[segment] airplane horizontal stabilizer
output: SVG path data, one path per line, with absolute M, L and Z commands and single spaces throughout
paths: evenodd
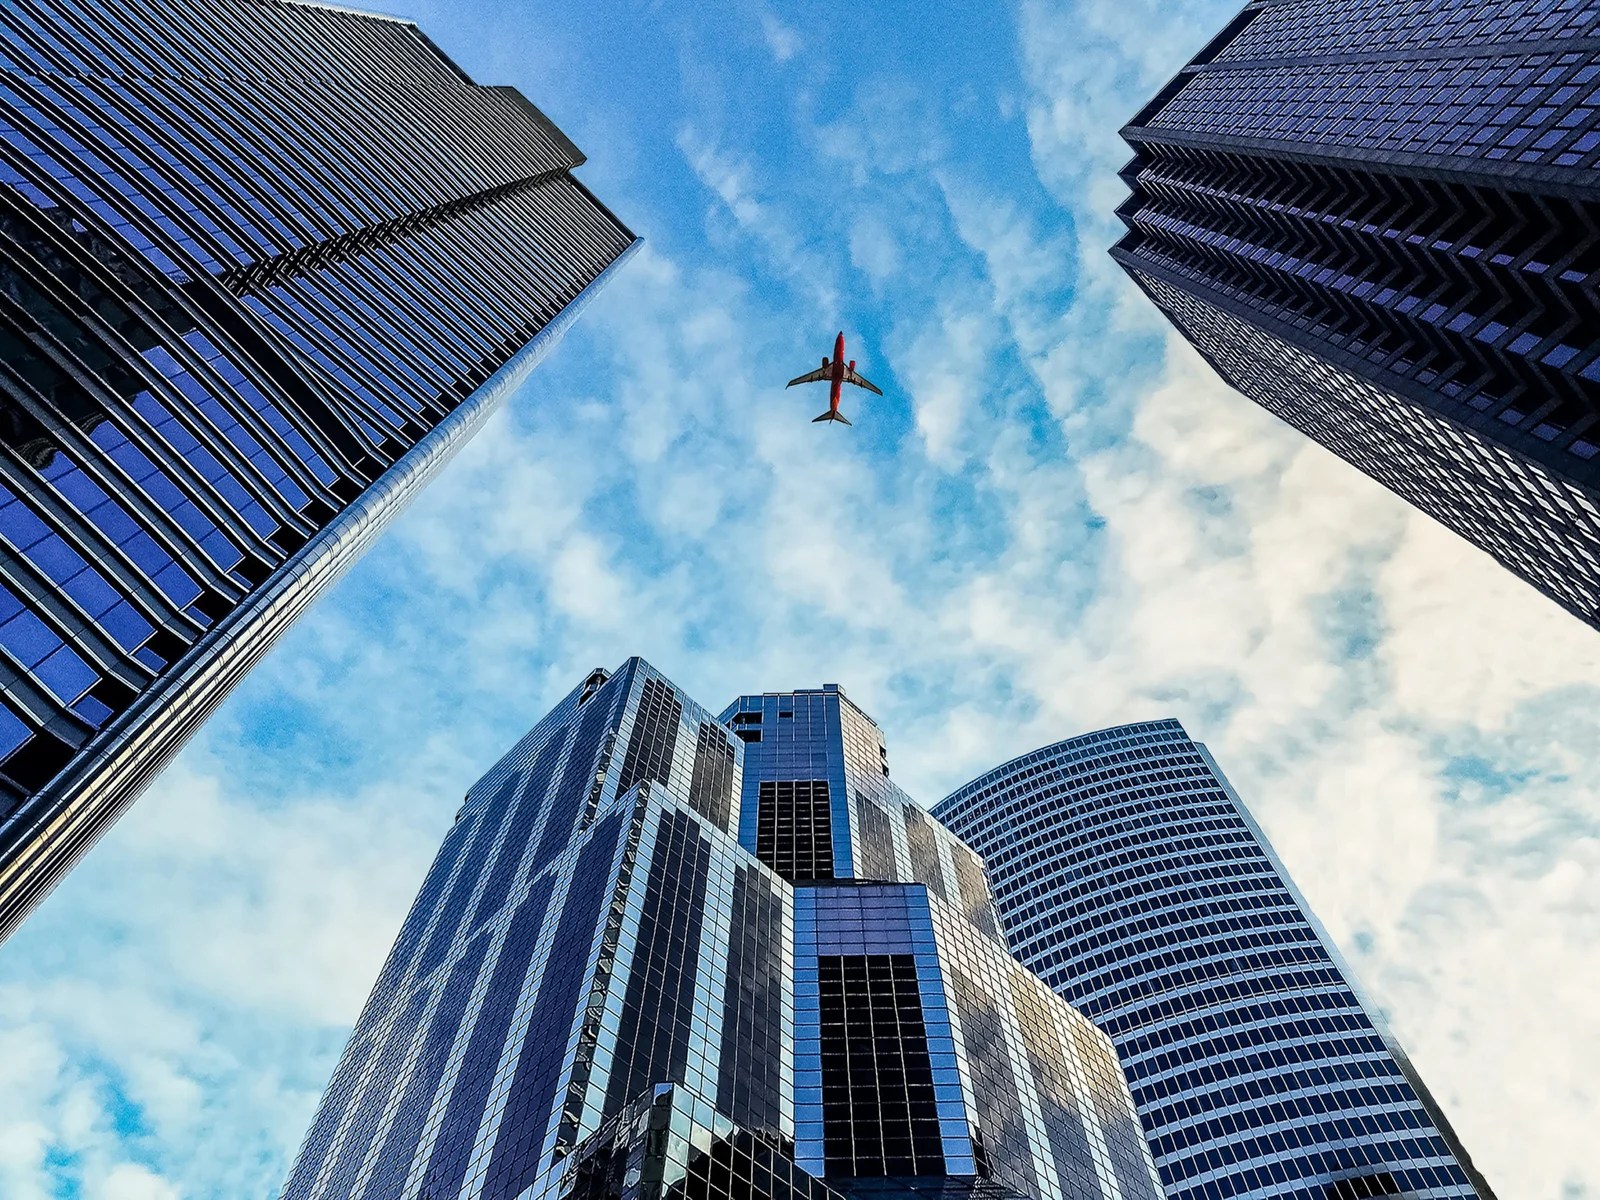
M 848 425 L 852 424 L 849 420 L 835 410 L 830 410 L 813 419 L 812 423 L 827 422 L 836 421 Z

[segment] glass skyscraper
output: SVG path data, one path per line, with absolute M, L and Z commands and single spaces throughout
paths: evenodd
M 596 670 L 469 791 L 359 1019 L 283 1192 L 284 1200 L 585 1200 L 976 1196 L 1002 1200 L 1157 1200 L 1160 1188 L 1109 1039 L 1017 962 L 1001 943 L 980 860 L 892 784 L 878 728 L 836 688 L 741 697 L 718 720 L 637 658 L 610 674 Z
M 1478 546 L 1591 625 L 1600 622 L 1600 0 L 1258 0 L 1246 6 L 1122 131 L 1136 153 L 1122 173 L 1133 193 L 1118 212 L 1129 228 L 1112 255 L 1229 384 Z
M 1169 1200 L 1356 1200 L 1370 1196 L 1489 1200 L 1493 1197 L 1404 1055 L 1362 994 L 1263 835 L 1210 757 L 1174 720 L 1112 728 L 1044 747 L 986 773 L 934 806 L 934 814 L 985 858 L 1002 927 L 1016 956 L 1112 1037 L 1125 1072 Z
M 15 0 L 0 7 L 0 666 L 0 933 L 3 937 L 136 794 L 287 624 L 342 570 L 527 373 L 634 237 L 570 175 L 584 156 L 515 89 L 475 85 L 411 23 L 291 0 Z

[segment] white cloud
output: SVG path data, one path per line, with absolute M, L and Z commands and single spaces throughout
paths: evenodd
M 1405 538 L 1381 579 L 1382 598 L 1396 629 L 1385 650 L 1398 701 L 1413 710 L 1490 728 L 1503 724 L 1518 702 L 1565 685 L 1591 685 L 1600 680 L 1600 638 L 1482 553 L 1435 523 L 1419 520 L 1408 525 Z
M 838 294 L 834 282 L 836 271 L 826 256 L 819 254 L 804 230 L 793 225 L 784 209 L 761 201 L 752 178 L 756 168 L 740 155 L 730 154 L 695 126 L 686 124 L 679 129 L 676 144 L 696 176 L 719 199 L 721 210 L 731 216 L 737 228 L 760 251 L 766 264 L 809 300 L 817 312 L 831 314 L 838 310 Z
M 181 1193 L 169 1183 L 144 1167 L 136 1164 L 122 1163 L 114 1167 L 99 1184 L 95 1193 L 106 1200 L 180 1200 Z
M 857 216 L 850 229 L 848 245 L 852 264 L 876 286 L 883 286 L 903 269 L 903 256 L 893 231 L 879 213 L 867 212 Z
M 769 12 L 763 12 L 760 17 L 760 21 L 763 37 L 774 60 L 780 63 L 788 62 L 804 47 L 805 41 L 800 32 L 787 25 Z
M 966 434 L 971 425 L 985 420 L 994 388 L 990 376 L 993 354 L 997 347 L 996 323 L 990 310 L 966 297 L 945 296 L 932 322 L 921 323 L 905 351 L 895 356 L 900 365 L 898 372 L 913 405 L 916 425 L 929 460 L 942 467 L 956 467 L 968 458 L 969 446 Z

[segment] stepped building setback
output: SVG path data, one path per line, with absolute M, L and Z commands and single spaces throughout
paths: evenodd
M 1018 959 L 1113 1038 L 1169 1200 L 1355 1200 L 1382 1195 L 1437 1200 L 1492 1200 L 1492 1195 L 1380 1017 L 1364 998 L 1263 835 L 1210 756 L 1175 720 L 1112 728 L 1045 747 L 986 773 L 934 806 L 934 814 L 985 858 L 1003 931 Z
M 1600 627 L 1600 0 L 1258 0 L 1247 5 L 1122 131 L 1136 153 L 1122 173 L 1133 193 L 1118 211 L 1129 228 L 1112 256 L 1230 385 L 1473 543 L 1588 623 Z
M 596 670 L 469 791 L 350 1038 L 283 1193 L 284 1200 L 768 1200 L 956 1200 L 1157 1200 L 1161 1192 L 1109 1039 L 1006 952 L 978 857 L 890 782 L 879 729 L 836 688 L 744 696 L 715 718 L 638 658 L 611 674 Z
M 411 23 L 290 0 L 14 0 L 0 7 L 0 640 L 0 934 L 3 938 L 130 802 L 283 629 L 336 577 L 528 373 L 635 238 L 571 176 L 584 155 L 515 89 L 475 85 Z

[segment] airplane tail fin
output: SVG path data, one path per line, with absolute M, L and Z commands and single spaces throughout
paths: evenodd
M 831 409 L 813 419 L 812 423 L 827 422 L 837 422 L 845 424 L 848 426 L 852 424 L 849 420 L 836 410 Z

